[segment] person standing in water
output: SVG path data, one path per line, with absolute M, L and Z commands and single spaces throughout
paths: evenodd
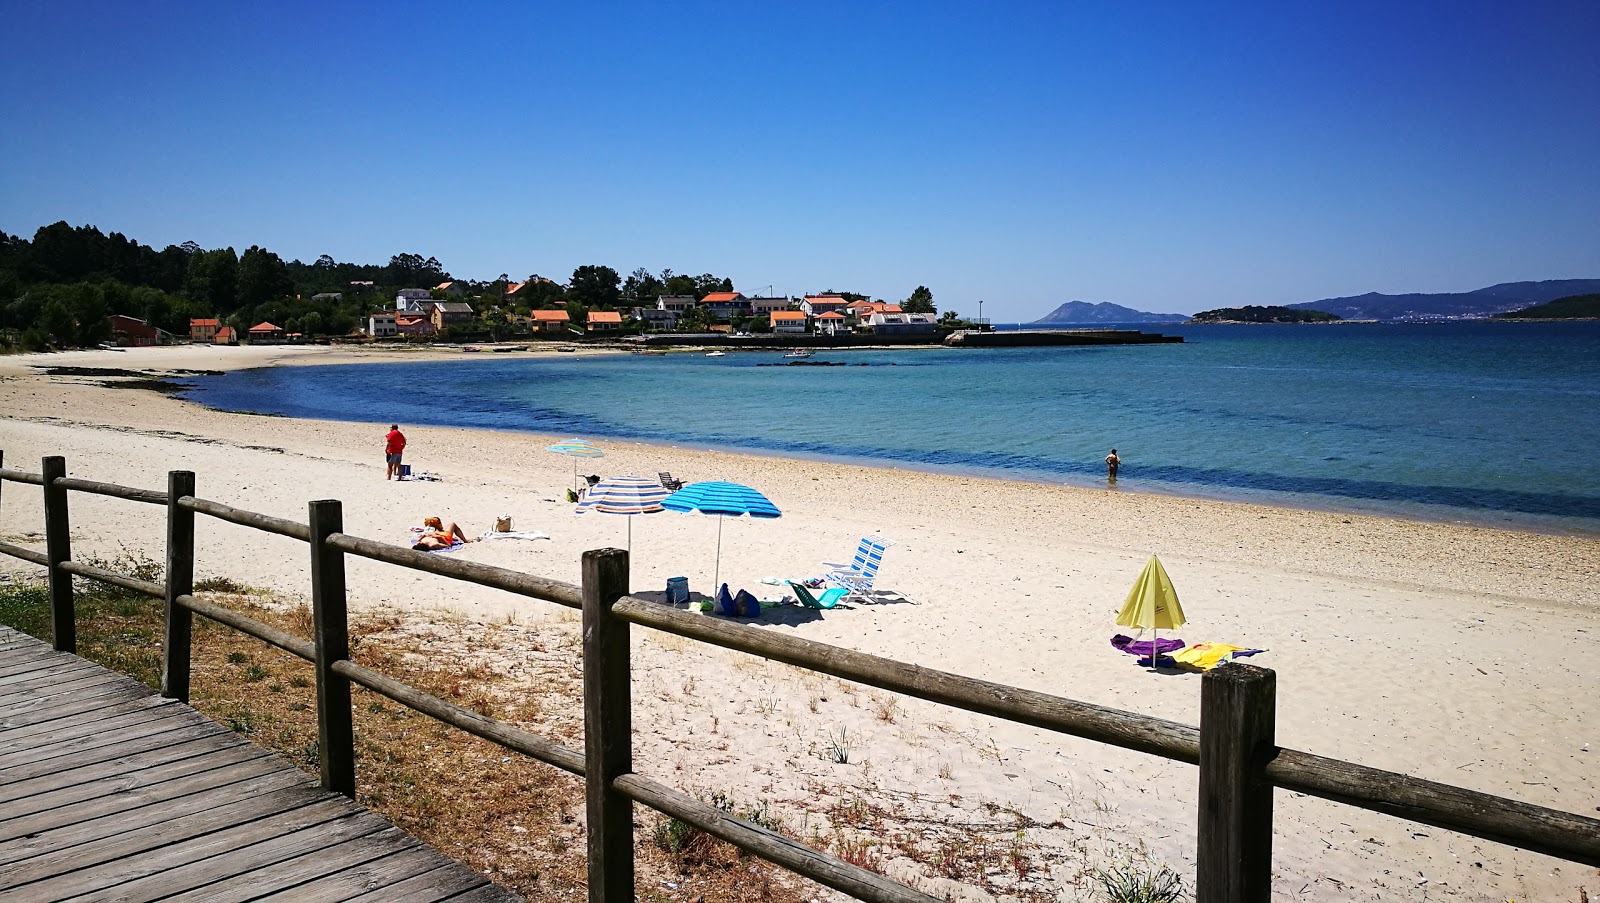
M 1108 481 L 1115 482 L 1120 462 L 1117 451 L 1114 447 L 1104 460 L 1107 468 Z

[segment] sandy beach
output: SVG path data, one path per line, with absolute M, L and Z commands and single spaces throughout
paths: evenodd
M 1269 650 L 1251 660 L 1278 673 L 1278 744 L 1593 816 L 1600 815 L 1600 675 L 1586 661 L 1600 635 L 1600 540 L 799 460 L 595 439 L 608 456 L 580 462 L 582 472 L 731 480 L 757 487 L 784 511 L 781 519 L 725 521 L 720 575 L 735 588 L 774 594 L 761 578 L 816 575 L 820 562 L 846 560 L 864 533 L 893 539 L 879 582 L 904 600 L 814 612 L 781 608 L 765 628 L 971 676 L 1196 724 L 1201 678 L 1145 672 L 1108 645 L 1117 608 L 1150 553 L 1160 553 L 1191 621 L 1180 637 Z M 1143 851 L 1193 879 L 1195 769 L 876 692 L 654 634 L 636 638 L 636 768 L 679 786 L 766 802 L 796 830 L 827 794 L 897 801 L 904 811 L 936 824 L 1014 814 L 1059 899 L 1092 899 L 1083 871 Z M 42 376 L 38 366 L 72 366 L 161 371 L 384 361 L 386 354 L 311 347 L 179 347 L 0 357 L 0 446 L 6 467 L 37 471 L 41 455 L 65 455 L 70 475 L 163 489 L 169 469 L 194 470 L 201 497 L 303 521 L 308 499 L 341 498 L 347 533 L 400 543 L 425 515 L 437 514 L 479 535 L 501 514 L 550 540 L 498 540 L 470 545 L 458 556 L 577 583 L 582 551 L 626 542 L 623 518 L 574 513 L 564 499 L 573 461 L 544 451 L 558 436 L 407 426 L 406 463 L 438 481 L 386 482 L 382 440 L 390 420 L 378 399 L 353 422 L 308 421 L 212 411 L 153 392 L 105 387 L 96 376 Z M 1580 885 L 1600 893 L 1600 873 L 1578 865 L 1278 791 L 1275 898 L 1287 900 L 1578 900 Z M 552 606 L 365 561 L 350 561 L 351 602 L 575 632 L 573 616 Z M 197 571 L 299 598 L 310 592 L 303 544 L 201 519 Z M 633 519 L 632 576 L 636 591 L 658 591 L 675 575 L 710 593 L 717 525 L 703 517 L 664 513 Z M 157 508 L 75 493 L 71 533 L 76 556 L 160 555 L 164 536 Z M 8 483 L 0 491 L 0 539 L 43 545 L 37 488 Z M 901 860 L 887 870 L 940 894 L 950 888 Z M 832 763 L 817 751 L 845 737 L 850 763 Z M 39 569 L 4 558 L 0 572 L 19 579 Z

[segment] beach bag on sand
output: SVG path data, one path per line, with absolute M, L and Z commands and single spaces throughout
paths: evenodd
M 727 583 L 723 583 L 717 592 L 716 598 L 717 604 L 717 613 L 732 617 L 740 613 Z
M 740 617 L 757 618 L 761 616 L 761 604 L 759 600 L 746 590 L 741 589 L 734 598 L 734 603 Z
M 511 516 L 507 515 L 496 518 L 495 522 L 494 531 L 498 533 L 508 533 L 513 531 L 513 522 Z
M 690 597 L 687 577 L 673 577 L 667 579 L 665 599 L 666 604 L 675 605 L 690 602 Z

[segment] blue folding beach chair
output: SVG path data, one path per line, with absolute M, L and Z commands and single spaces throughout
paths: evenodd
M 870 535 L 862 538 L 852 562 L 848 565 L 824 562 L 831 569 L 823 574 L 822 578 L 826 584 L 846 589 L 851 596 L 864 597 L 871 594 L 885 552 L 892 542 L 880 536 Z

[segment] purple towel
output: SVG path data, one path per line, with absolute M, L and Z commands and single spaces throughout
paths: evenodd
M 1136 641 L 1125 635 L 1118 634 L 1112 637 L 1110 642 L 1113 647 L 1123 652 L 1148 658 L 1152 652 L 1152 641 Z M 1156 641 L 1158 654 L 1167 654 L 1181 649 L 1187 645 L 1182 639 L 1160 639 Z

